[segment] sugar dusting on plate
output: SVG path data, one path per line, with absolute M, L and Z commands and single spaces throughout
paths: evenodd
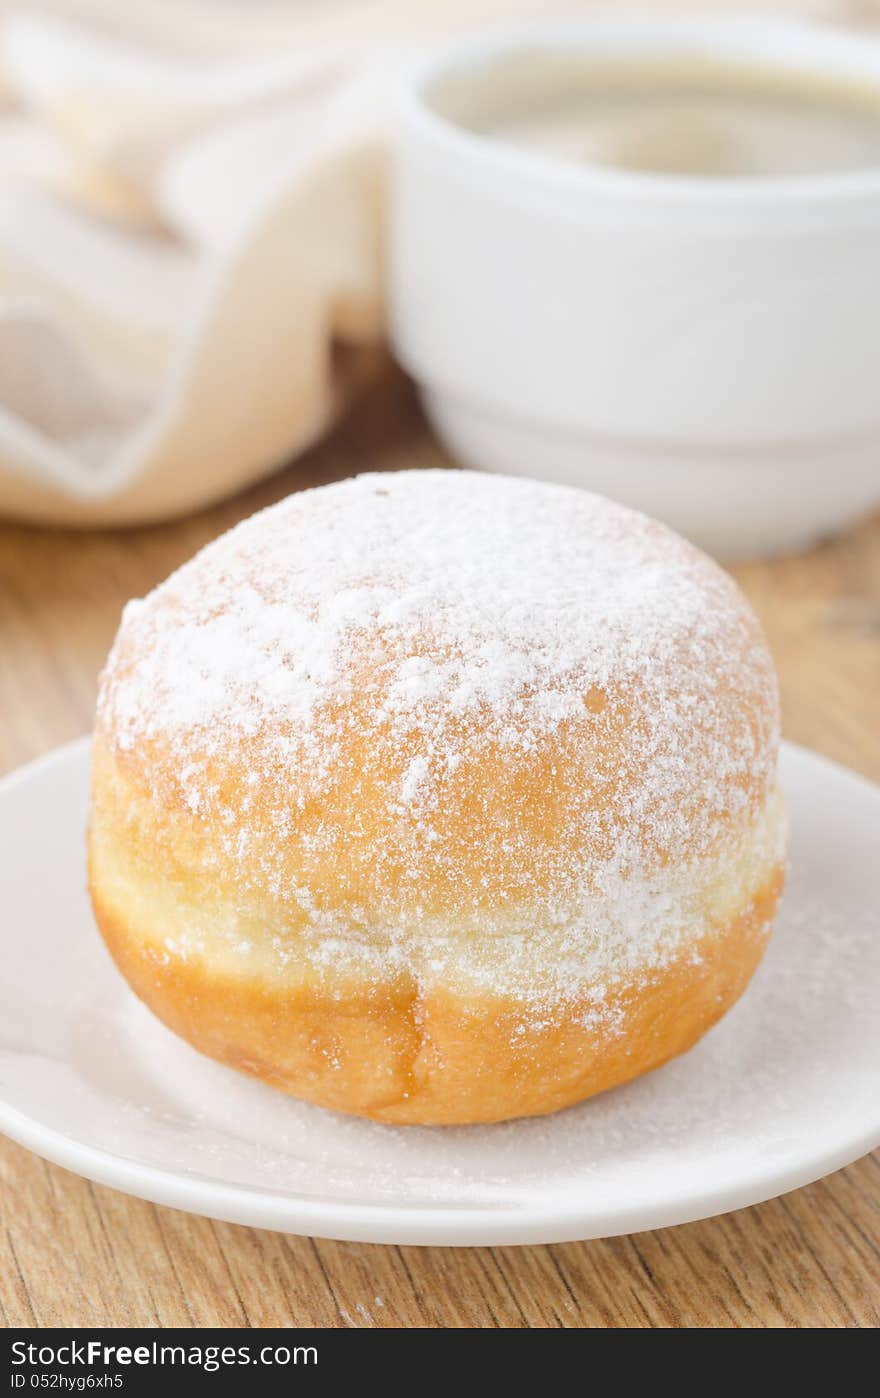
M 537 1192 L 558 1202 L 573 1190 L 595 1199 L 627 1192 L 655 1166 L 657 1184 L 689 1180 L 696 1192 L 712 1182 L 709 1161 L 719 1170 L 803 1150 L 815 1121 L 838 1114 L 842 1061 L 850 1064 L 848 1112 L 857 1114 L 860 1092 L 865 1110 L 876 1097 L 876 1077 L 867 1072 L 866 1026 L 876 1025 L 877 917 L 873 909 L 836 899 L 832 887 L 817 900 L 810 868 L 801 868 L 775 938 L 748 994 L 689 1054 L 631 1084 L 554 1115 L 487 1126 L 398 1128 L 342 1116 L 295 1100 L 207 1060 L 169 1032 L 125 990 L 108 1034 L 118 1046 L 124 1044 L 168 1096 L 168 1119 L 155 1127 L 165 1134 L 176 1124 L 185 1168 L 235 1180 L 239 1173 L 264 1187 L 293 1191 L 321 1177 L 328 1197 L 373 1202 L 517 1208 Z

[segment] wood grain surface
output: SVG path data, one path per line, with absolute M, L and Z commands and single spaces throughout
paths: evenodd
M 519 1327 L 874 1327 L 880 1322 L 880 1154 L 776 1201 L 705 1222 L 611 1240 L 529 1248 L 433 1249 L 355 1245 L 311 1240 L 218 1223 L 151 1205 L 85 1181 L 3 1140 L 0 1144 L 0 1320 L 7 1325 L 71 1325 Z M 292 490 L 369 469 L 444 463 L 404 385 L 390 373 L 333 438 L 302 461 L 241 498 L 182 522 L 125 532 L 71 533 L 0 525 L 0 772 L 90 729 L 97 676 L 127 597 L 142 594 L 202 544 L 237 520 Z M 880 781 L 880 523 L 880 517 L 800 557 L 734 568 L 766 627 L 781 673 L 785 734 Z

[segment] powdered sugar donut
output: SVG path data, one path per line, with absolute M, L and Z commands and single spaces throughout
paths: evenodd
M 102 679 L 94 753 L 89 880 L 99 927 L 131 987 L 168 1025 L 208 1055 L 318 1104 L 395 1123 L 467 1123 L 553 1111 L 648 1070 L 690 1047 L 742 993 L 763 951 L 782 885 L 786 826 L 777 784 L 778 700 L 773 666 L 759 625 L 733 581 L 712 562 L 663 526 L 587 492 L 471 472 L 419 471 L 367 476 L 295 495 L 222 536 L 126 613 Z

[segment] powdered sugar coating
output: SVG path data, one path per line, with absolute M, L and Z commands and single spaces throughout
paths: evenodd
M 757 872 L 780 858 L 780 824 L 766 821 L 777 766 L 778 708 L 774 671 L 759 627 L 734 583 L 710 560 L 652 521 L 584 491 L 468 472 L 422 471 L 365 476 L 293 496 L 216 540 L 145 599 L 128 606 L 100 688 L 99 730 L 162 806 L 177 810 L 234 871 L 242 913 L 230 936 L 248 946 L 248 899 L 259 894 L 297 911 L 313 959 L 336 958 L 356 946 L 383 964 L 413 965 L 418 944 L 422 973 L 446 971 L 462 937 L 504 936 L 508 980 L 525 985 L 537 911 L 566 950 L 564 977 L 597 980 L 597 936 L 620 968 L 670 956 L 684 937 L 705 931 L 705 894 L 708 863 Z

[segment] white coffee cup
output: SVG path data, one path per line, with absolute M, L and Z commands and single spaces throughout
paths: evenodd
M 500 57 L 548 58 L 561 51 L 604 63 L 625 56 L 667 61 L 718 60 L 875 84 L 880 99 L 880 43 L 864 36 L 794 20 L 602 16 L 577 22 L 503 31 L 451 47 L 411 74 L 399 105 L 393 185 L 390 270 L 392 335 L 398 357 L 419 383 L 428 414 L 453 453 L 467 465 L 583 485 L 662 518 L 722 556 L 794 549 L 847 524 L 880 500 L 880 169 L 815 175 L 732 179 L 658 175 L 570 163 L 466 129 L 435 110 L 431 96 L 451 79 L 480 84 Z

